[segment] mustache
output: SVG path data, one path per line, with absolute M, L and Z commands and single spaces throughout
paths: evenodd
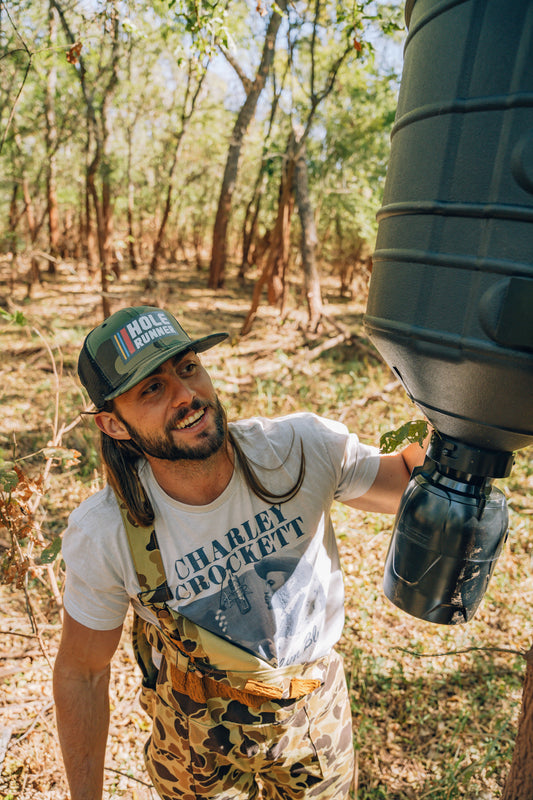
M 191 413 L 199 410 L 211 408 L 215 409 L 215 403 L 206 400 L 202 400 L 198 398 L 194 398 L 189 406 L 184 408 L 180 408 L 169 422 L 167 426 L 167 430 L 172 430 L 175 426 Z

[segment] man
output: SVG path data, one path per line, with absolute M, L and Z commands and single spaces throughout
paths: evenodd
M 109 484 L 72 513 L 62 547 L 67 570 L 63 635 L 55 666 L 54 685 L 59 732 L 72 800 L 101 799 L 108 720 L 109 665 L 119 641 L 129 602 L 134 607 L 136 653 L 144 676 L 141 703 L 155 721 L 145 752 L 148 771 L 163 800 L 256 798 L 260 787 L 264 798 L 347 798 L 352 779 L 353 751 L 349 701 L 340 658 L 334 650 L 344 621 L 342 576 L 329 511 L 334 498 L 363 510 L 394 514 L 413 468 L 423 461 L 423 449 L 416 444 L 388 457 L 363 444 L 342 425 L 310 414 L 296 414 L 275 420 L 253 419 L 229 424 L 198 354 L 227 338 L 221 332 L 192 341 L 171 314 L 154 307 L 137 307 L 118 311 L 87 336 L 79 360 L 79 375 L 97 409 L 95 416 Z M 298 630 L 289 631 L 281 610 L 292 586 L 299 594 Z M 271 576 L 269 602 L 265 602 L 264 565 L 284 567 L 282 587 Z

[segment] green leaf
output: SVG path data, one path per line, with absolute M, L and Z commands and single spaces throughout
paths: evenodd
M 17 311 L 13 313 L 9 312 L 4 309 L 0 309 L 0 316 L 4 318 L 6 321 L 22 326 L 27 324 L 27 320 L 22 311 Z
M 406 442 L 412 443 L 417 442 L 422 446 L 424 440 L 428 432 L 428 423 L 424 420 L 417 420 L 406 423 L 396 430 L 387 432 L 380 437 L 380 452 L 386 454 L 393 452 L 399 447 Z
M 61 537 L 57 536 L 51 543 L 51 544 L 42 551 L 39 558 L 36 559 L 39 564 L 44 565 L 52 563 L 56 559 L 60 552 L 61 548 Z
M 9 493 L 15 489 L 19 481 L 19 477 L 15 471 L 8 466 L 3 466 L 5 467 L 0 468 L 0 485 L 3 491 Z

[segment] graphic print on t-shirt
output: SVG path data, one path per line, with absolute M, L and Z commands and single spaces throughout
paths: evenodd
M 310 551 L 309 539 L 302 527 L 302 517 L 286 518 L 283 505 L 274 504 L 202 546 L 191 551 L 175 561 L 175 576 L 178 580 L 175 595 L 180 612 L 199 625 L 244 647 L 269 662 L 279 666 L 302 661 L 318 639 L 325 612 L 325 593 L 313 565 L 318 554 Z

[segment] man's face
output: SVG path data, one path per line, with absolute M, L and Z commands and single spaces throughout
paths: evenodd
M 271 570 L 266 575 L 265 582 L 266 586 L 264 594 L 265 601 L 268 608 L 272 610 L 272 599 L 275 593 L 277 593 L 283 605 L 285 600 L 282 593 L 279 592 L 287 580 L 287 574 L 284 572 L 276 570 Z
M 285 572 L 278 570 L 273 570 L 268 572 L 266 578 L 266 582 L 272 594 L 280 588 L 286 582 L 287 576 Z
M 204 460 L 220 450 L 226 439 L 226 433 L 224 413 L 208 375 L 196 354 L 190 352 L 168 360 L 147 378 L 115 400 L 113 412 L 128 434 L 117 438 L 131 438 L 147 456 L 170 461 L 185 460 Z

